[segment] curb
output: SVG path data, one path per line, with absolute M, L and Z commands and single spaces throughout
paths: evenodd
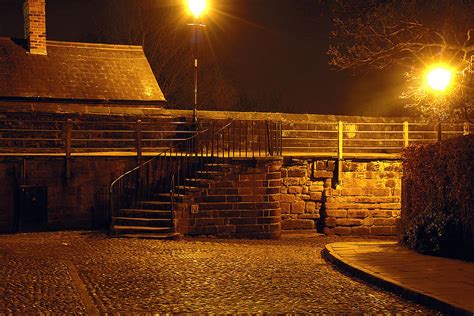
M 329 243 L 322 251 L 322 256 L 337 267 L 347 272 L 351 275 L 365 281 L 376 285 L 386 290 L 390 291 L 403 297 L 422 304 L 448 314 L 463 315 L 474 315 L 474 311 L 470 311 L 454 304 L 450 303 L 443 299 L 432 294 L 429 294 L 402 284 L 399 282 L 386 277 L 374 274 L 374 273 L 355 264 L 352 264 L 340 257 L 334 250 Z

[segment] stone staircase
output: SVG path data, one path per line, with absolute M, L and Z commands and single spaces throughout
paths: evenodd
M 152 196 L 150 200 L 139 202 L 136 208 L 126 209 L 120 209 L 115 216 L 112 217 L 112 235 L 116 237 L 142 238 L 161 239 L 174 239 L 179 238 L 179 234 L 175 232 L 175 227 L 170 193 L 157 193 Z M 215 179 L 223 178 L 228 165 L 220 163 L 208 163 L 203 166 L 203 170 L 197 170 L 193 177 L 184 179 L 183 183 L 175 186 L 175 192 L 174 197 L 177 204 L 187 203 L 189 204 L 199 202 L 202 196 L 206 194 L 207 183 Z

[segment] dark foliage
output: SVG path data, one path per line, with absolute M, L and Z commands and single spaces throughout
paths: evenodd
M 401 242 L 410 247 L 423 253 L 474 260 L 474 134 L 450 139 L 434 144 L 408 147 L 403 153 L 403 163 L 404 171 L 403 182 L 402 217 L 400 223 Z

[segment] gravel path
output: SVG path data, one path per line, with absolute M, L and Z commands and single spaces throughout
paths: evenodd
M 326 243 L 355 239 L 318 237 L 310 238 L 287 238 L 276 241 L 229 240 L 195 238 L 178 241 L 166 241 L 108 238 L 103 234 L 91 232 L 62 232 L 10 235 L 0 235 L 0 313 L 36 313 L 59 312 L 73 314 L 132 312 L 180 313 L 185 312 L 238 313 L 376 313 L 437 314 L 437 312 L 351 278 L 336 270 L 321 258 L 321 250 Z

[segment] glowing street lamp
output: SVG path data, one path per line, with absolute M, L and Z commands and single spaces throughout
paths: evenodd
M 193 121 L 197 123 L 197 117 L 198 95 L 198 27 L 204 27 L 205 25 L 200 22 L 201 16 L 205 13 L 207 6 L 206 0 L 187 0 L 188 8 L 189 12 L 193 15 L 194 19 L 193 23 L 187 24 L 193 27 L 193 39 L 194 43 L 193 48 L 194 70 L 194 98 L 193 117 Z
M 453 75 L 453 71 L 450 69 L 445 67 L 439 66 L 437 66 L 429 71 L 426 78 L 427 80 L 427 85 L 432 89 L 435 91 L 440 92 L 444 92 L 450 84 L 452 80 Z
M 204 12 L 207 6 L 207 4 L 205 0 L 188 0 L 188 7 L 190 11 L 194 16 L 197 20 Z

